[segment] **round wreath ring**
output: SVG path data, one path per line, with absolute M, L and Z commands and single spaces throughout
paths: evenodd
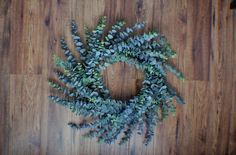
M 173 58 L 176 54 L 171 48 L 164 36 L 156 32 L 151 32 L 135 35 L 135 31 L 144 28 L 144 23 L 137 23 L 132 27 L 124 28 L 125 22 L 120 20 L 114 24 L 108 34 L 104 36 L 104 30 L 106 23 L 106 17 L 102 17 L 94 30 L 90 32 L 85 26 L 86 45 L 85 47 L 78 35 L 76 21 L 71 21 L 71 28 L 72 38 L 76 49 L 80 54 L 80 61 L 75 57 L 69 49 L 64 39 L 61 39 L 61 47 L 65 55 L 66 61 L 54 55 L 54 60 L 58 68 L 55 72 L 60 82 L 55 82 L 55 80 L 49 80 L 49 85 L 63 93 L 65 97 L 55 96 L 48 96 L 51 100 L 70 109 L 75 114 L 87 117 L 91 117 L 90 121 L 85 120 L 78 124 L 71 122 L 67 124 L 76 129 L 89 128 L 88 132 L 83 136 L 88 137 L 97 137 L 99 142 L 104 142 L 109 144 L 119 138 L 119 144 L 123 144 L 129 140 L 133 131 L 137 129 L 139 134 L 144 134 L 144 144 L 148 144 L 154 134 L 154 128 L 157 122 L 161 122 L 168 114 L 175 111 L 175 106 L 173 103 L 174 97 L 178 103 L 183 104 L 183 100 L 179 97 L 174 89 L 167 83 L 166 72 L 168 70 L 176 75 L 180 79 L 184 79 L 183 74 L 177 70 L 167 62 L 168 58 Z M 134 66 L 138 69 L 143 70 L 145 75 L 142 88 L 138 94 L 127 101 L 116 100 L 111 97 L 108 90 L 104 85 L 102 80 L 101 71 L 108 66 L 117 62 L 124 62 Z

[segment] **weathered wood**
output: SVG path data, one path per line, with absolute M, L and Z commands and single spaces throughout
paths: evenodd
M 128 154 L 143 155 L 150 154 L 154 155 L 179 154 L 183 155 L 214 154 L 236 154 L 236 56 L 235 52 L 236 46 L 236 11 L 230 8 L 231 0 L 145 0 L 47 0 L 36 1 L 32 0 L 0 0 L 0 154 L 52 154 L 63 155 L 67 154 L 90 155 L 124 155 Z M 177 53 L 177 59 L 171 60 L 186 76 L 185 82 L 180 82 L 173 75 L 169 75 L 169 81 L 185 99 L 186 105 L 182 106 L 177 105 L 177 112 L 175 116 L 171 116 L 156 128 L 155 135 L 149 146 L 145 147 L 142 143 L 143 138 L 136 133 L 126 145 L 120 146 L 116 143 L 111 145 L 99 144 L 94 140 L 80 138 L 84 131 L 74 131 L 65 124 L 70 121 L 80 122 L 81 118 L 76 116 L 66 109 L 48 101 L 47 97 L 51 91 L 47 84 L 47 79 L 54 76 L 53 72 L 52 53 L 54 52 L 62 56 L 59 45 L 59 38 L 64 35 L 71 49 L 74 49 L 70 34 L 70 20 L 74 19 L 78 23 L 80 35 L 84 37 L 83 28 L 85 24 L 92 29 L 101 15 L 106 15 L 108 19 L 108 28 L 119 19 L 126 19 L 128 27 L 138 21 L 146 21 L 147 25 L 146 30 L 157 29 L 166 36 L 173 48 Z M 138 93 L 143 76 L 141 72 L 123 63 L 118 63 L 107 68 L 103 73 L 104 83 L 110 88 L 112 97 L 120 99 L 127 99 Z

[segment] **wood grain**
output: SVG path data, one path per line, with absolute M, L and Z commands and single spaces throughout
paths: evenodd
M 180 0 L 176 1 L 170 0 L 80 0 L 43 0 L 39 1 L 31 0 L 0 0 L 0 154 L 6 155 L 11 154 L 28 155 L 35 154 L 64 155 L 68 154 L 89 155 L 165 155 L 169 154 L 190 155 L 221 155 L 225 154 L 232 155 L 236 154 L 236 53 L 236 12 L 230 8 L 231 0 Z M 47 98 L 51 91 L 47 84 L 47 79 L 54 76 L 53 72 L 52 53 L 62 55 L 59 45 L 59 39 L 62 35 L 68 40 L 70 48 L 74 49 L 71 40 L 69 25 L 71 19 L 75 19 L 79 26 L 80 35 L 84 37 L 83 27 L 85 23 L 91 30 L 102 15 L 106 15 L 108 19 L 108 29 L 119 19 L 126 19 L 128 27 L 138 21 L 146 21 L 147 25 L 146 30 L 156 29 L 166 36 L 176 53 L 178 58 L 170 61 L 186 75 L 186 82 L 181 82 L 172 75 L 168 77 L 169 81 L 179 92 L 186 102 L 184 106 L 177 105 L 177 112 L 175 116 L 171 116 L 157 126 L 154 137 L 149 146 L 145 147 L 142 143 L 143 138 L 136 133 L 126 145 L 118 146 L 117 143 L 110 145 L 96 143 L 95 139 L 85 139 L 81 138 L 83 131 L 73 131 L 66 124 L 70 121 L 80 122 L 81 118 L 76 116 L 63 107 L 50 103 Z M 143 76 L 142 72 L 124 63 L 118 63 L 107 68 L 103 73 L 104 83 L 110 88 L 113 98 L 126 99 L 138 93 Z
M 140 70 L 135 69 L 135 67 L 122 62 L 118 62 L 109 66 L 103 71 L 104 83 L 107 87 L 109 90 L 111 95 L 114 99 L 127 100 L 138 94 L 142 86 L 142 84 L 144 77 L 144 73 Z

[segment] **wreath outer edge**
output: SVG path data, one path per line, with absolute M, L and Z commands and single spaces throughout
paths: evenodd
M 84 137 L 96 137 L 99 142 L 104 142 L 110 144 L 119 138 L 119 144 L 125 144 L 130 138 L 134 130 L 138 130 L 138 134 L 144 135 L 144 145 L 149 144 L 154 133 L 154 128 L 157 123 L 161 122 L 171 113 L 175 113 L 176 108 L 173 102 L 175 98 L 178 104 L 184 104 L 184 101 L 167 81 L 167 71 L 169 71 L 181 80 L 184 80 L 184 75 L 167 61 L 176 56 L 176 52 L 172 50 L 170 45 L 164 36 L 155 31 L 139 34 L 134 33 L 144 28 L 145 23 L 137 23 L 133 26 L 124 28 L 125 22 L 121 20 L 116 22 L 104 36 L 104 31 L 107 19 L 104 15 L 99 21 L 96 27 L 90 32 L 86 26 L 84 27 L 86 42 L 83 43 L 77 30 L 77 25 L 73 19 L 71 22 L 71 31 L 72 37 L 76 51 L 81 55 L 79 60 L 69 48 L 63 36 L 60 41 L 61 46 L 66 60 L 54 55 L 54 61 L 56 65 L 55 75 L 57 76 L 57 80 L 53 79 L 49 79 L 49 85 L 64 95 L 57 96 L 53 95 L 49 96 L 49 99 L 56 103 L 68 108 L 77 115 L 81 115 L 85 117 L 91 117 L 92 121 L 83 120 L 79 123 L 69 122 L 68 125 L 74 129 L 84 129 L 89 128 L 88 132 L 84 134 Z M 117 62 L 124 62 L 134 66 L 138 69 L 143 70 L 145 75 L 143 86 L 137 95 L 127 101 L 123 101 L 112 99 L 108 90 L 103 83 L 102 77 L 100 73 L 108 66 Z

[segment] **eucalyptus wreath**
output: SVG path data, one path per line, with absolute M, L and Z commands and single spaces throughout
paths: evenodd
M 154 134 L 154 128 L 158 122 L 162 122 L 164 118 L 175 111 L 177 107 L 173 103 L 174 99 L 180 104 L 184 104 L 183 100 L 171 86 L 167 83 L 167 71 L 169 71 L 182 80 L 184 79 L 183 74 L 180 72 L 168 62 L 168 59 L 176 56 L 176 54 L 171 48 L 165 37 L 159 33 L 154 31 L 140 34 L 136 32 L 144 28 L 145 23 L 137 23 L 130 27 L 125 27 L 125 21 L 117 21 L 105 35 L 104 31 L 106 24 L 106 17 L 101 17 L 94 30 L 89 31 L 87 27 L 84 28 L 86 40 L 86 45 L 82 42 L 77 30 L 77 26 L 75 21 L 71 21 L 71 32 L 76 51 L 80 53 L 80 59 L 76 58 L 69 48 L 64 38 L 61 38 L 60 43 L 66 59 L 63 59 L 54 55 L 54 60 L 57 67 L 55 71 L 58 80 L 49 80 L 49 85 L 64 94 L 63 96 L 49 96 L 49 99 L 68 108 L 76 114 L 91 118 L 89 121 L 85 119 L 80 123 L 69 122 L 68 125 L 75 129 L 81 129 L 88 128 L 87 132 L 83 135 L 86 137 L 96 137 L 99 142 L 104 142 L 109 144 L 118 139 L 119 139 L 119 144 L 123 144 L 129 140 L 133 132 L 136 131 L 140 134 L 144 135 L 144 144 L 148 144 Z M 136 67 L 144 72 L 144 79 L 140 92 L 132 98 L 126 101 L 116 100 L 111 97 L 108 90 L 104 85 L 101 73 L 106 67 L 117 62 L 124 62 Z

